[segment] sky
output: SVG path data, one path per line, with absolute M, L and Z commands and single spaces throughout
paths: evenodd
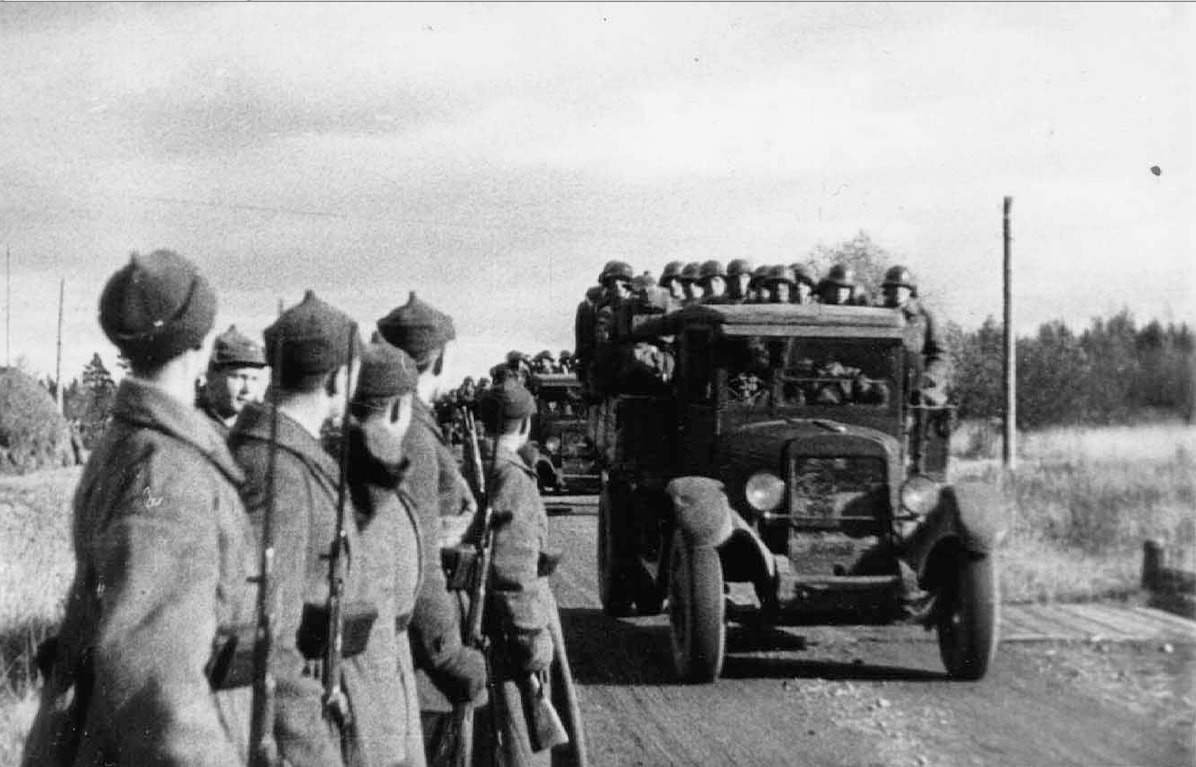
M 793 262 L 863 231 L 916 273 L 936 312 L 968 329 L 1001 312 L 1002 198 L 1012 196 L 1015 328 L 1023 334 L 1054 318 L 1080 326 L 1126 307 L 1140 320 L 1196 322 L 1195 9 L 1185 4 L 319 4 L 0 4 L 0 242 L 11 254 L 11 281 L 6 287 L 6 360 L 53 373 L 59 282 L 65 279 L 63 371 L 70 378 L 97 350 L 110 363 L 115 351 L 97 327 L 97 303 L 104 281 L 136 251 L 171 248 L 196 261 L 219 295 L 218 331 L 232 323 L 255 335 L 309 287 L 368 327 L 413 292 L 454 316 L 458 337 L 450 375 L 479 374 L 510 350 L 570 349 L 574 307 L 607 260 L 617 258 L 657 274 L 666 261 L 747 258 L 759 263 Z

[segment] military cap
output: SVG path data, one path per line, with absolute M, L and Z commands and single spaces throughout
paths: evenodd
M 169 250 L 157 250 L 147 255 L 132 254 L 129 263 L 113 274 L 104 287 L 99 301 L 99 320 L 105 334 L 127 358 L 136 363 L 162 364 L 189 349 L 199 347 L 212 328 L 216 310 L 216 296 L 209 284 L 189 260 Z
M 664 288 L 670 279 L 680 279 L 682 270 L 684 265 L 679 261 L 671 261 L 665 265 L 657 285 Z
M 350 351 L 350 340 L 355 346 L 360 347 L 355 323 L 348 315 L 316 297 L 314 291 L 308 289 L 300 303 L 284 311 L 264 332 L 266 349 L 269 359 L 278 361 L 281 369 L 274 372 L 275 380 L 285 380 L 297 377 L 331 372 L 348 362 Z
M 535 399 L 516 377 L 509 376 L 500 383 L 497 382 L 484 396 L 479 405 L 481 414 L 487 425 L 492 427 L 500 421 L 509 422 L 522 419 L 535 413 L 537 409 Z
M 792 285 L 795 284 L 794 276 L 789 267 L 782 265 L 775 265 L 770 267 L 763 280 L 765 284 L 775 284 L 779 282 L 786 282 Z
M 720 261 L 711 259 L 703 262 L 699 268 L 698 277 L 699 280 L 707 280 L 715 276 L 726 277 L 726 271 L 723 265 Z
M 896 265 L 887 269 L 882 283 L 882 287 L 887 287 L 892 286 L 909 288 L 913 296 L 917 297 L 917 285 L 912 273 L 907 267 Z
M 855 279 L 854 270 L 844 264 L 839 263 L 832 266 L 823 281 L 828 285 L 832 285 L 838 287 L 855 287 L 856 284 Z
M 613 279 L 623 281 L 631 281 L 634 276 L 634 270 L 629 264 L 623 261 L 615 260 L 610 260 L 604 267 L 600 275 L 599 281 L 604 284 L 609 280 Z
M 378 330 L 386 341 L 406 352 L 418 365 L 424 363 L 431 354 L 455 338 L 455 329 L 451 317 L 419 299 L 413 290 L 406 304 L 395 309 L 376 322 Z
M 683 281 L 689 282 L 693 282 L 697 280 L 700 272 L 700 265 L 696 262 L 690 262 L 683 268 L 680 276 Z
M 213 368 L 234 367 L 264 367 L 267 363 L 262 346 L 252 339 L 240 332 L 234 324 L 215 338 L 212 355 L 209 362 L 209 367 Z
M 354 398 L 358 400 L 387 398 L 401 395 L 414 391 L 418 377 L 416 365 L 407 353 L 380 339 L 374 339 L 362 349 L 360 372 Z
M 726 274 L 730 277 L 736 277 L 742 274 L 750 275 L 753 270 L 751 263 L 745 259 L 738 258 L 732 260 L 727 267 Z
M 793 274 L 796 283 L 804 283 L 813 288 L 817 285 L 812 270 L 804 264 L 798 263 L 794 263 L 789 266 Z

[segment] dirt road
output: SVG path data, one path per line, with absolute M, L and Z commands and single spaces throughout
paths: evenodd
M 732 626 L 723 676 L 714 685 L 691 686 L 674 683 L 670 669 L 667 622 L 664 617 L 613 619 L 601 614 L 596 589 L 593 505 L 560 506 L 550 522 L 555 543 L 565 549 L 567 559 L 553 579 L 589 732 L 591 762 L 596 765 L 886 765 L 1003 765 L 1193 765 L 1196 715 L 1196 635 L 1183 622 L 1163 619 L 1140 639 L 1128 639 L 1134 628 L 1155 620 L 1148 614 L 1125 611 L 1121 632 L 1093 630 L 1072 640 L 1016 639 L 1003 643 L 990 676 L 980 683 L 951 682 L 943 675 L 933 635 L 914 627 L 840 627 L 783 629 L 764 641 Z

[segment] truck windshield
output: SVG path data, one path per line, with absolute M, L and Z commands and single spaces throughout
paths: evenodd
M 897 389 L 893 376 L 894 347 L 871 340 L 802 338 L 741 337 L 722 339 L 716 349 L 716 364 L 725 371 L 725 401 L 755 406 L 792 407 L 817 406 L 853 406 L 887 407 Z

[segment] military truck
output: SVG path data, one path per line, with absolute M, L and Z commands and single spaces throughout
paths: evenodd
M 537 413 L 533 418 L 531 439 L 550 466 L 537 466 L 541 491 L 573 494 L 596 493 L 599 483 L 597 455 L 587 424 L 587 408 L 582 396 L 581 385 L 573 373 L 532 373 L 529 378 L 529 389 L 537 401 Z
M 982 679 L 995 655 L 999 615 L 997 543 L 1004 522 L 999 496 L 987 486 L 949 482 L 948 465 L 952 407 L 916 405 L 921 361 L 907 340 L 908 329 L 901 311 L 862 306 L 763 305 L 692 305 L 644 323 L 624 343 L 657 345 L 675 357 L 675 372 L 654 391 L 618 392 L 602 401 L 594 434 L 602 456 L 597 545 L 600 599 L 606 614 L 658 614 L 667 598 L 673 664 L 684 680 L 709 683 L 721 674 L 728 620 L 761 627 L 791 624 L 873 624 L 915 620 L 936 631 L 942 660 L 952 678 Z M 746 607 L 728 599 L 730 593 L 747 593 Z

